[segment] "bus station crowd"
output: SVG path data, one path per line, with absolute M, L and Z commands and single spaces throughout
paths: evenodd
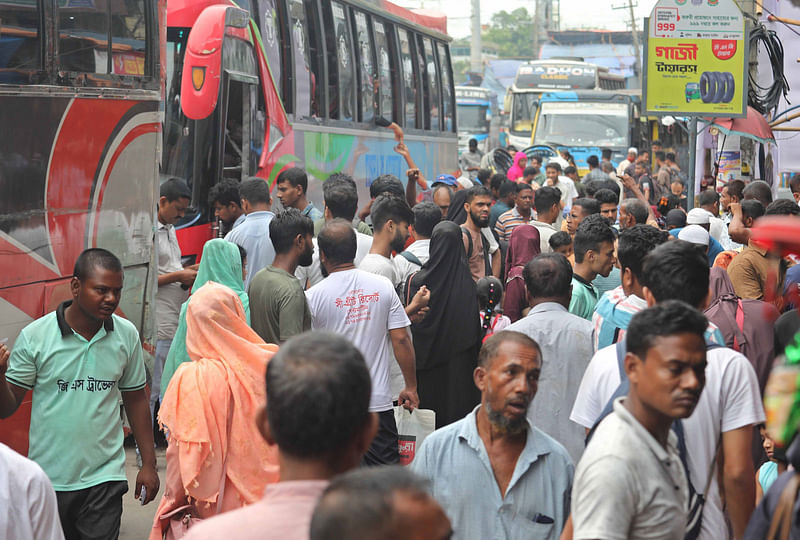
M 155 237 L 158 271 L 154 368 L 146 370 L 138 331 L 116 311 L 125 286 L 122 266 L 115 253 L 89 248 L 76 260 L 70 300 L 24 328 L 11 348 L 0 344 L 0 417 L 10 417 L 32 390 L 29 460 L 0 444 L 0 537 L 11 539 L 105 539 L 119 536 L 123 495 L 158 504 L 150 538 L 411 539 L 651 539 L 800 538 L 797 495 L 800 446 L 792 443 L 798 420 L 792 413 L 780 434 L 767 431 L 764 397 L 771 372 L 794 347 L 800 321 L 796 308 L 800 266 L 751 242 L 751 229 L 764 215 L 800 219 L 800 175 L 790 181 L 794 199 L 776 199 L 766 182 L 731 180 L 718 193 L 705 178 L 694 205 L 673 151 L 630 148 L 624 161 L 612 165 L 609 153 L 588 158 L 589 172 L 582 177 L 566 151 L 546 162 L 519 151 L 507 172 L 490 171 L 474 143 L 461 157 L 459 174 L 424 178 L 400 136 L 395 149 L 409 165 L 405 182 L 387 173 L 370 180 L 370 201 L 360 208 L 354 178 L 339 172 L 324 179 L 321 208 L 308 201 L 308 175 L 299 167 L 279 173 L 272 190 L 263 179 L 224 180 L 211 188 L 208 201 L 220 223 L 221 237 L 206 242 L 198 265 L 184 266 L 174 227 L 190 205 L 191 191 L 181 178 L 161 183 Z M 141 463 L 132 494 L 125 480 L 121 402 Z M 397 418 L 418 419 L 421 409 L 435 412 L 435 429 L 419 444 L 399 431 Z M 156 464 L 154 424 L 166 443 L 166 464 Z M 167 467 L 162 487 L 158 467 Z M 273 213 L 273 195 L 282 209 Z

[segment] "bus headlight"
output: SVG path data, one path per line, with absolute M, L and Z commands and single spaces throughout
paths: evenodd
M 192 67 L 192 82 L 193 86 L 196 91 L 200 91 L 204 83 L 205 75 L 205 67 Z

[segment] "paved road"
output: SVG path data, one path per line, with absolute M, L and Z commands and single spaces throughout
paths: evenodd
M 146 540 L 149 535 L 156 509 L 163 493 L 166 467 L 165 449 L 156 449 L 159 476 L 161 483 L 159 493 L 155 500 L 145 506 L 141 506 L 137 499 L 133 495 L 137 471 L 135 449 L 126 447 L 126 473 L 128 478 L 129 488 L 123 499 L 123 510 L 120 535 L 120 540 Z

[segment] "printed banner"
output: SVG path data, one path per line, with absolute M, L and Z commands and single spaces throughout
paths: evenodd
M 647 45 L 645 49 L 645 108 L 647 113 L 687 116 L 722 117 L 744 116 L 746 112 L 746 83 L 747 49 L 744 17 L 733 0 L 659 0 L 647 21 Z

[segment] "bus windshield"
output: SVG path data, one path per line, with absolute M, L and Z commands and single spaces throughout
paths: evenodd
M 534 137 L 534 145 L 547 143 L 570 146 L 622 147 L 627 145 L 629 122 L 627 105 L 622 103 L 570 102 L 544 102 L 541 107 Z
M 458 127 L 460 131 L 487 132 L 490 126 L 490 122 L 487 118 L 488 105 L 465 105 L 459 104 L 457 107 L 457 117 Z
M 532 93 L 514 93 L 512 105 L 511 132 L 516 135 L 530 135 L 533 124 L 533 119 L 536 109 L 536 102 L 540 94 Z

